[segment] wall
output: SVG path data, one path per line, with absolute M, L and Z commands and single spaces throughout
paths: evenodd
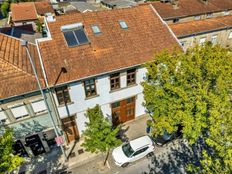
M 212 41 L 212 37 L 216 35 L 217 35 L 217 44 L 219 44 L 224 47 L 232 47 L 232 37 L 230 40 L 229 37 L 230 32 L 232 32 L 232 29 L 226 29 L 219 31 L 215 31 L 202 34 L 200 34 L 193 36 L 188 36 L 184 38 L 179 38 L 179 41 L 182 43 L 184 43 L 184 49 L 186 49 L 190 47 L 194 46 L 200 43 L 200 39 L 202 38 L 206 38 L 206 41 Z
M 145 109 L 142 105 L 143 100 L 142 87 L 140 84 L 144 79 L 146 74 L 146 68 L 138 68 L 136 75 L 136 83 L 138 84 L 128 87 L 126 85 L 126 71 L 122 71 L 120 74 L 121 89 L 113 91 L 110 91 L 110 82 L 109 75 L 100 76 L 96 78 L 96 87 L 98 95 L 92 98 L 86 99 L 85 94 L 83 83 L 79 82 L 73 83 L 69 85 L 69 92 L 72 102 L 64 106 L 58 106 L 59 114 L 61 118 L 65 118 L 69 115 L 76 115 L 76 120 L 78 129 L 80 134 L 82 134 L 82 132 L 85 128 L 85 122 L 88 121 L 85 116 L 86 110 L 93 107 L 98 103 L 101 107 L 104 115 L 110 119 L 111 119 L 111 103 L 125 99 L 136 95 L 136 102 L 135 117 L 145 114 Z M 58 102 L 55 93 L 54 96 L 57 106 Z

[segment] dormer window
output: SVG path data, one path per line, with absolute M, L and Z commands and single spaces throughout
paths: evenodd
M 66 41 L 69 47 L 72 47 L 85 44 L 89 43 L 89 41 L 87 37 L 82 24 L 80 23 L 76 24 L 75 24 L 63 26 L 62 25 L 61 29 L 64 35 Z
M 127 29 L 128 27 L 125 21 L 119 21 L 120 27 L 123 29 Z
M 94 34 L 100 34 L 101 32 L 98 26 L 96 25 L 92 25 L 91 27 Z

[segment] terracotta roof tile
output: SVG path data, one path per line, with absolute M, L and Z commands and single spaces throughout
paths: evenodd
M 40 50 L 50 86 L 54 84 L 62 67 L 67 68 L 67 73 L 63 73 L 59 78 L 58 83 L 63 83 L 91 76 L 141 64 L 152 59 L 155 53 L 165 49 L 171 50 L 175 48 L 180 48 L 175 38 L 171 34 L 165 24 L 161 22 L 157 15 L 153 11 L 151 6 L 148 5 L 142 6 L 124 9 L 119 9 L 87 13 L 68 15 L 57 17 L 55 22 L 48 23 L 51 34 L 52 40 L 39 43 Z M 78 23 L 82 22 L 90 42 L 89 44 L 69 48 L 61 31 L 61 26 L 71 24 Z M 91 24 L 97 24 L 99 27 L 102 33 L 98 35 L 94 35 L 91 28 Z M 128 29 L 121 29 L 118 22 L 119 20 L 123 20 L 128 24 Z
M 26 54 L 26 50 L 20 45 L 20 40 L 0 33 L 0 82 L 1 86 L 0 91 L 0 100 L 6 98 L 17 95 L 30 92 L 38 89 L 38 87 L 34 76 L 32 70 L 29 60 Z M 31 54 L 34 59 L 41 82 L 44 87 L 44 81 L 42 78 L 42 74 L 41 69 L 39 65 L 38 55 L 36 45 L 32 44 L 30 42 L 28 46 Z
M 199 0 L 190 0 L 192 1 L 186 0 L 178 0 L 178 9 L 174 9 L 171 3 L 163 3 L 159 1 L 155 2 L 152 3 L 152 4 L 163 19 L 170 19 L 178 17 L 183 17 L 192 16 L 209 13 L 221 11 L 224 11 L 228 9 L 232 9 L 232 0 L 209 0 L 207 4 L 205 4 Z
M 11 8 L 12 15 L 12 19 L 14 22 L 21 21 L 31 20 L 35 20 L 37 19 L 37 15 L 35 7 L 33 2 L 25 2 L 21 3 L 11 3 L 10 10 Z
M 169 24 L 169 26 L 177 36 L 178 37 L 182 37 L 194 34 L 201 33 L 214 30 L 223 29 L 228 27 L 232 27 L 232 16 L 222 16 L 224 17 L 220 17 L 208 19 L 203 20 L 186 22 L 173 24 Z
M 46 14 L 47 13 L 54 13 L 54 11 L 51 4 L 49 3 L 51 2 L 43 1 L 41 2 L 35 2 L 35 6 L 37 13 L 37 14 L 42 15 Z

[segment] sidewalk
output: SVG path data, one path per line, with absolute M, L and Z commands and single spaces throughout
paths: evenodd
M 85 151 L 83 147 L 81 147 L 81 145 L 83 142 L 84 141 L 82 137 L 79 142 L 76 143 L 73 149 L 69 159 L 66 163 L 69 169 L 78 167 L 79 166 L 83 165 L 92 161 L 95 160 L 95 159 L 103 156 L 103 154 L 98 154 L 92 153 Z M 123 123 L 122 129 L 125 136 L 128 140 L 131 140 L 141 136 L 146 135 L 146 121 L 148 120 L 148 116 L 147 115 L 143 115 L 138 117 L 134 120 L 129 121 L 124 124 Z M 70 152 L 70 148 L 68 153 L 67 151 L 67 154 L 71 153 Z

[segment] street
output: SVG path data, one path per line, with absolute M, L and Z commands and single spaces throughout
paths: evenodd
M 102 156 L 89 163 L 79 167 L 70 169 L 73 174 L 98 174 L 102 173 L 113 174 L 157 174 L 155 173 L 164 174 L 181 174 L 186 173 L 185 169 L 186 165 L 190 162 L 197 162 L 197 156 L 193 151 L 187 144 L 187 143 L 179 140 L 175 140 L 175 141 L 168 144 L 163 147 L 156 147 L 154 151 L 154 156 L 150 158 L 143 158 L 135 162 L 130 164 L 129 166 L 125 168 L 118 167 L 114 164 L 111 154 L 108 160 L 110 168 L 105 167 L 104 170 L 99 169 L 98 164 L 102 161 L 104 161 L 104 156 Z

